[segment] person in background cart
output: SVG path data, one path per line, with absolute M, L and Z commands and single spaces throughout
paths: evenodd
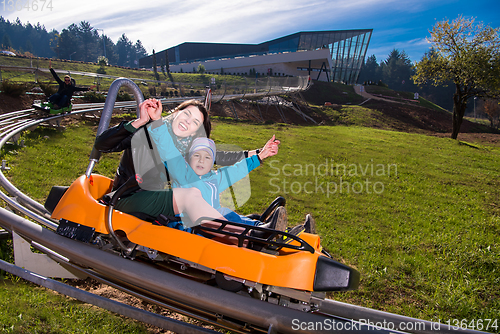
M 49 65 L 50 71 L 54 78 L 59 84 L 58 92 L 50 96 L 48 100 L 53 105 L 52 108 L 55 109 L 60 109 L 66 107 L 70 105 L 73 94 L 76 91 L 87 91 L 91 90 L 96 86 L 91 86 L 90 88 L 82 87 L 76 87 L 76 81 L 69 76 L 65 74 L 64 81 L 60 79 L 56 72 L 53 70 L 50 60 Z

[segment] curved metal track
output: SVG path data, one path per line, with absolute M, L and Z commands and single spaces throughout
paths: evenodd
M 287 94 L 303 91 L 307 89 L 311 83 L 309 76 L 298 76 L 296 77 L 263 77 L 251 79 L 242 76 L 244 83 L 236 85 L 232 84 L 228 84 L 225 80 L 216 84 L 210 84 L 213 94 L 214 103 L 222 100 L 241 99 L 248 99 L 265 96 Z M 186 91 L 191 90 L 204 90 L 207 86 L 202 83 L 198 83 L 176 82 L 137 78 L 129 78 L 132 82 L 141 83 L 166 84 Z M 89 72 L 60 70 L 55 70 L 57 73 L 83 76 L 94 78 L 99 82 L 103 79 L 110 80 L 115 80 L 120 79 L 120 77 Z M 7 65 L 0 65 L 0 71 L 5 70 L 10 70 L 24 72 L 30 72 L 34 74 L 36 83 L 39 73 L 50 73 L 49 68 L 26 67 Z M 185 97 L 167 99 L 173 102 L 185 100 Z M 192 97 L 198 99 L 204 97 Z M 207 77 L 211 75 L 207 74 Z
M 0 192 L 0 196 L 18 215 L 0 207 L 0 226 L 11 232 L 15 232 L 38 249 L 63 266 L 79 272 L 145 300 L 217 327 L 239 333 L 311 333 L 330 333 L 335 329 L 341 333 L 395 333 L 399 325 L 404 324 L 408 327 L 414 328 L 413 333 L 436 333 L 435 325 L 429 322 L 328 300 L 323 301 L 320 312 L 308 313 L 269 303 L 209 286 L 163 271 L 150 264 L 123 258 L 113 253 L 108 253 L 93 246 L 63 237 L 55 233 L 58 223 L 50 218 L 49 212 L 40 204 L 19 191 L 0 171 L 0 183 L 7 193 Z M 0 269 L 12 272 L 16 275 L 81 300 L 168 330 L 185 333 L 213 332 L 213 331 L 169 319 L 124 305 L 118 305 L 81 291 L 75 291 L 70 287 L 32 273 L 0 260 Z M 21 132 L 47 122 L 76 114 L 102 111 L 103 105 L 91 104 L 67 114 L 35 118 L 33 109 L 10 113 L 0 118 L 9 124 L 2 128 L 0 135 L 0 149 Z M 115 107 L 136 107 L 135 102 L 117 104 Z M 392 330 L 384 329 L 378 326 L 383 323 L 392 324 Z M 458 332 L 442 327 L 439 332 L 444 333 L 454 333 Z M 476 331 L 458 330 L 465 333 L 481 333 Z M 362 324 L 363 319 L 368 320 L 370 325 Z M 27 216 L 29 220 L 21 216 Z

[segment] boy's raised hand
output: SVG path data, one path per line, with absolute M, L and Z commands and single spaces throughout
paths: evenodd
M 155 99 L 149 99 L 142 102 L 139 106 L 139 118 L 135 120 L 132 124 L 135 128 L 139 128 L 139 127 L 148 123 L 150 119 L 156 120 L 161 118 L 162 108 L 161 102 Z
M 146 124 L 149 120 L 150 119 L 148 111 L 149 105 L 149 104 L 148 100 L 142 102 L 139 106 L 139 118 L 135 120 L 135 121 L 130 124 L 136 128 L 138 128 Z
M 262 160 L 270 156 L 274 156 L 278 153 L 280 141 L 275 138 L 274 134 L 269 141 L 265 144 L 264 148 L 260 151 L 258 155 L 261 160 Z
M 148 109 L 148 113 L 150 118 L 153 120 L 157 120 L 161 118 L 162 110 L 162 105 L 160 101 L 155 99 L 150 99 L 146 101 L 149 101 L 150 103 Z

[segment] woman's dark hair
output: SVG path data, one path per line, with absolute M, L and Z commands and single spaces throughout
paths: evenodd
M 193 100 L 188 100 L 183 102 L 174 109 L 174 112 L 176 112 L 184 109 L 190 106 L 194 106 L 198 108 L 202 114 L 203 116 L 203 125 L 205 133 L 206 134 L 203 134 L 201 129 L 200 128 L 197 132 L 197 137 L 201 135 L 206 135 L 207 139 L 208 138 L 210 137 L 211 129 L 211 124 L 207 110 L 202 102 L 195 100 L 191 99 Z

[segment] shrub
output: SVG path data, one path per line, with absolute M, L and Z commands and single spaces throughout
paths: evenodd
M 156 96 L 156 87 L 152 86 L 148 86 L 148 91 L 151 97 L 152 96 Z
M 166 95 L 167 90 L 167 86 L 165 84 L 161 84 L 160 87 L 161 91 L 161 95 L 163 96 Z
M 42 90 L 44 94 L 47 98 L 56 93 L 58 89 L 57 88 L 56 86 L 52 85 L 52 82 L 45 83 L 41 82 L 39 82 L 39 86 Z
M 97 64 L 102 67 L 107 66 L 109 65 L 108 60 L 107 58 L 103 56 L 99 56 L 98 59 L 98 60 Z
M 1 84 L 2 91 L 6 94 L 13 97 L 18 97 L 23 94 L 29 89 L 25 83 L 13 83 L 8 80 L 3 80 Z
M 381 81 L 383 80 L 378 80 L 380 81 L 376 84 L 379 86 L 383 87 L 388 88 L 388 85 L 383 82 Z
M 130 95 L 130 94 L 126 92 L 120 91 L 117 96 L 117 101 L 130 101 L 135 99 Z
M 96 103 L 101 102 L 105 102 L 106 96 L 103 94 L 93 91 L 88 91 L 83 94 L 83 99 L 87 102 Z

